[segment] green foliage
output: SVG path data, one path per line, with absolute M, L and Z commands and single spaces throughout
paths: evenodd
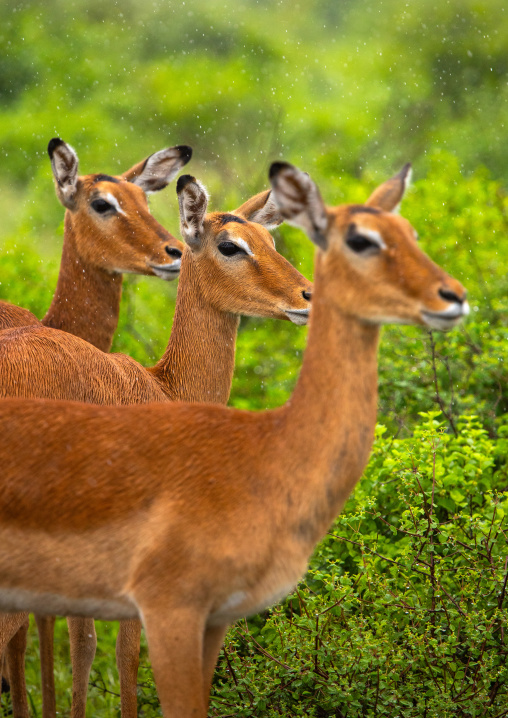
M 146 154 L 170 142 L 192 144 L 206 181 L 223 176 L 237 177 L 245 189 L 264 176 L 267 161 L 281 154 L 310 168 L 325 164 L 337 174 L 356 173 L 373 164 L 388 169 L 411 158 L 423 171 L 430 148 L 445 149 L 458 155 L 463 167 L 471 170 L 484 162 L 497 178 L 507 178 L 507 151 L 502 132 L 508 121 L 505 41 L 508 19 L 503 0 L 490 0 L 488 7 L 473 0 L 451 1 L 437 5 L 433 0 L 421 0 L 413 6 L 390 0 L 333 3 L 328 0 L 299 0 L 297 8 L 286 2 L 195 0 L 186 3 L 144 2 L 103 3 L 98 0 L 46 0 L 44 7 L 32 0 L 4 0 L 0 7 L 0 99 L 0 126 L 3 182 L 29 181 L 45 161 L 45 146 L 56 133 L 77 147 L 86 165 L 97 153 L 122 163 L 133 145 Z

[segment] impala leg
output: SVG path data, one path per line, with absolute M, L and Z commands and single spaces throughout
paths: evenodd
M 27 696 L 25 677 L 25 657 L 27 641 L 28 624 L 28 614 L 24 613 L 20 614 L 11 614 L 4 623 L 2 615 L 2 629 L 6 629 L 8 624 L 11 632 L 10 640 L 8 640 L 5 652 L 8 667 L 13 718 L 29 718 L 29 710 Z M 8 631 L 1 630 L 3 641 L 8 634 Z
M 97 642 L 94 620 L 90 618 L 67 617 L 67 621 L 69 630 L 71 663 L 72 667 L 72 695 L 71 718 L 85 718 L 86 703 L 90 672 L 95 655 Z
M 213 677 L 218 657 L 228 626 L 219 626 L 207 627 L 205 630 L 203 648 L 203 678 L 204 698 L 206 709 L 208 710 Z
M 8 666 L 6 660 L 6 650 L 10 641 L 19 629 L 23 627 L 28 620 L 28 613 L 8 613 L 6 614 L 0 614 L 0 676 L 2 679 L 2 692 L 9 692 L 10 688 L 8 676 Z M 26 624 L 26 630 L 29 624 Z
M 35 618 L 38 630 L 39 637 L 41 672 L 42 694 L 42 714 L 43 718 L 55 718 L 56 714 L 56 704 L 54 674 L 54 633 L 55 617 L 51 616 L 43 616 L 35 614 Z
M 141 607 L 151 663 L 164 718 L 206 718 L 206 708 L 203 696 L 203 646 L 204 624 L 203 615 L 192 608 L 168 609 L 167 605 L 162 608 L 152 610 L 145 606 Z
M 137 680 L 139 661 L 141 630 L 141 622 L 137 619 L 121 621 L 116 644 L 116 658 L 120 681 L 121 707 L 121 714 L 122 718 L 136 718 L 137 714 Z
M 4 650 L 0 654 L 0 678 L 1 680 L 0 695 L 3 693 L 9 692 L 10 689 L 8 679 L 7 671 L 7 667 L 5 661 Z

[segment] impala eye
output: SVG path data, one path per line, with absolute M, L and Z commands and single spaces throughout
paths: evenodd
M 219 244 L 218 248 L 221 254 L 225 256 L 232 256 L 236 254 L 247 254 L 244 250 L 236 244 L 232 242 L 228 241 L 224 241 Z
M 110 210 L 115 210 L 115 207 L 104 199 L 96 199 L 91 202 L 91 206 L 98 214 L 103 214 Z
M 348 247 L 356 253 L 363 253 L 369 250 L 374 249 L 378 251 L 380 250 L 379 244 L 365 236 L 360 234 L 354 234 L 346 239 L 346 243 Z

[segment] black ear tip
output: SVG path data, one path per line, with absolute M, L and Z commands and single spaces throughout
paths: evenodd
M 176 191 L 178 195 L 188 184 L 192 182 L 196 182 L 196 180 L 193 176 L 189 175 L 181 175 L 178 179 L 176 187 Z
M 412 167 L 411 162 L 407 162 L 403 167 L 398 174 L 398 175 L 403 181 L 407 176 L 411 171 Z
M 192 148 L 189 146 L 182 145 L 180 146 L 176 146 L 175 149 L 179 151 L 181 159 L 187 164 L 190 160 L 192 156 Z
M 269 179 L 271 180 L 275 178 L 281 171 L 286 170 L 291 170 L 295 168 L 289 163 L 281 161 L 276 161 L 271 164 L 269 172 Z
M 49 157 L 52 158 L 53 154 L 57 147 L 61 146 L 61 145 L 65 144 L 64 141 L 59 138 L 53 138 L 49 141 L 47 150 L 48 150 Z

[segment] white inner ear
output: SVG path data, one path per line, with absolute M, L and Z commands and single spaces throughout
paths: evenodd
M 376 244 L 382 249 L 386 249 L 387 247 L 380 233 L 374 230 L 365 228 L 358 224 L 356 228 L 356 233 L 363 236 L 367 238 Z
M 121 214 L 125 216 L 126 216 L 126 214 L 121 208 L 116 198 L 110 193 L 105 193 L 104 196 L 105 201 L 109 202 L 116 209 L 117 213 Z
M 54 164 L 56 174 L 60 178 L 62 175 L 69 178 L 73 182 L 75 181 L 77 173 L 78 159 L 76 152 L 70 145 L 62 145 L 54 154 L 52 160 Z
M 250 248 L 246 241 L 241 238 L 235 237 L 231 237 L 230 240 L 231 241 L 242 249 L 250 256 L 254 256 L 254 254 Z

